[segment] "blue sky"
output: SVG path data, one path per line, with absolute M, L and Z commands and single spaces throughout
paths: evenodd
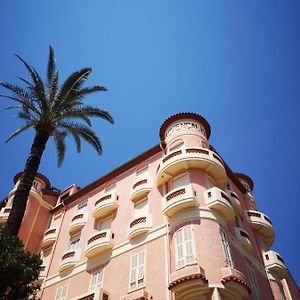
M 299 154 L 300 106 L 299 102 L 300 58 L 300 1 L 192 1 L 109 1 L 91 0 L 86 2 L 70 0 L 60 1 L 28 1 L 1 1 L 0 6 L 0 80 L 17 83 L 17 76 L 25 76 L 25 71 L 13 54 L 19 54 L 45 75 L 49 44 L 54 47 L 61 79 L 81 67 L 90 66 L 94 71 L 88 83 L 105 85 L 110 91 L 96 94 L 88 98 L 88 103 L 101 106 L 109 111 L 115 119 L 114 125 L 98 120 L 93 123 L 102 141 L 104 148 L 103 156 L 99 157 L 88 145 L 83 145 L 81 156 L 77 154 L 72 139 L 68 144 L 67 155 L 61 168 L 57 168 L 55 152 L 51 141 L 44 155 L 39 171 L 48 177 L 54 186 L 62 189 L 73 183 L 84 186 L 159 142 L 158 130 L 162 122 L 172 114 L 185 111 L 197 112 L 207 118 L 212 128 L 210 142 L 234 171 L 248 174 L 255 182 L 254 192 L 259 210 L 269 215 L 276 231 L 276 240 L 272 248 L 281 253 L 294 277 L 300 284 L 299 247 L 299 175 L 300 165 Z M 1 112 L 0 151 L 0 199 L 4 198 L 12 187 L 12 177 L 23 168 L 35 132 L 30 131 L 7 144 L 3 142 L 20 124 L 13 111 Z

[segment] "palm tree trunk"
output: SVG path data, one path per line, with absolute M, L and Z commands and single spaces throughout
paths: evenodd
M 28 159 L 27 159 L 25 167 L 18 186 L 15 192 L 12 208 L 9 217 L 5 226 L 5 230 L 12 235 L 18 235 L 25 211 L 28 199 L 29 193 L 38 170 L 43 152 L 45 149 L 46 144 L 49 138 L 49 131 L 39 129 L 36 132 L 35 136 Z

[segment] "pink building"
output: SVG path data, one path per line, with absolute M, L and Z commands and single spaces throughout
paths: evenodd
M 234 173 L 215 150 L 209 145 L 210 125 L 203 117 L 192 113 L 181 113 L 168 118 L 160 128 L 160 143 L 94 182 L 81 189 L 74 184 L 61 192 L 53 188 L 45 176 L 38 174 L 34 183 L 22 225 L 20 235 L 29 251 L 41 252 L 44 262 L 40 278 L 42 283 L 41 300 L 81 299 L 110 300 L 178 300 L 231 299 L 300 299 L 299 291 L 285 265 L 282 257 L 271 248 L 275 234 L 270 218 L 264 213 L 257 210 L 256 201 L 252 193 L 253 183 L 250 177 L 240 173 Z M 6 206 L 1 209 L 0 222 L 6 222 L 14 192 L 9 193 Z M 19 174 L 13 181 L 18 184 Z

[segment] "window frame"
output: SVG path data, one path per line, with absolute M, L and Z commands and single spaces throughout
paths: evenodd
M 129 273 L 129 281 L 128 288 L 129 292 L 131 292 L 141 288 L 145 287 L 146 277 L 146 251 L 145 249 L 141 251 L 133 254 L 131 255 Z M 143 269 L 143 274 L 142 278 L 140 278 L 139 277 L 139 257 L 143 252 L 143 265 L 142 263 Z M 133 259 L 136 255 L 137 259 L 137 264 L 135 268 L 136 269 L 135 278 L 136 276 L 135 281 L 132 281 L 133 260 Z M 142 283 L 139 287 L 139 282 L 137 281 L 141 280 L 142 279 Z M 135 282 L 135 286 L 133 288 L 132 283 Z
M 194 229 L 192 225 L 193 224 L 188 224 L 184 226 L 183 226 L 176 230 L 174 234 L 174 238 L 175 256 L 175 262 L 176 270 L 178 270 L 186 266 L 191 265 L 197 263 L 197 255 L 195 242 Z M 184 232 L 185 227 L 186 228 L 190 228 L 191 240 L 190 238 L 191 243 L 191 247 L 193 258 L 191 261 L 187 261 L 187 241 L 185 241 Z M 177 240 L 178 240 L 179 231 L 182 231 L 182 248 L 183 264 L 179 266 L 179 255 L 178 244 Z
M 256 274 L 254 269 L 251 265 L 247 264 L 247 270 L 249 282 L 251 287 L 253 300 L 261 300 L 261 294 L 257 279 Z
M 70 237 L 68 245 L 68 250 L 70 250 L 77 251 L 75 250 L 79 249 L 80 242 L 81 238 L 81 233 L 77 233 L 79 234 L 76 234 Z M 71 248 L 71 244 L 75 241 L 77 241 L 78 239 L 78 243 L 74 244 L 77 246 L 75 248 Z
M 94 292 L 99 289 L 103 287 L 104 270 L 104 268 L 101 268 L 91 273 L 90 279 L 89 290 L 90 292 Z M 102 273 L 101 278 L 101 282 L 98 282 L 98 277 L 96 282 L 94 286 L 94 288 L 92 284 L 94 276 L 100 273 Z
M 56 294 L 54 299 L 57 300 L 65 300 L 67 299 L 68 285 L 69 284 L 64 284 L 66 285 L 59 286 L 56 290 Z M 61 293 L 65 287 L 65 292 L 64 296 L 60 295 L 59 296 L 58 298 L 58 294 L 59 290 L 61 295 Z
M 224 261 L 226 266 L 234 267 L 234 262 L 230 244 L 227 233 L 222 229 L 220 228 L 219 232 L 220 234 L 220 238 L 223 251 L 224 257 Z

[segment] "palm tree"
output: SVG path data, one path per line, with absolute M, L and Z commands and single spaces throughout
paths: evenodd
M 19 86 L 4 82 L 0 83 L 1 86 L 9 90 L 13 94 L 0 96 L 9 99 L 15 104 L 5 109 L 18 109 L 18 117 L 24 120 L 25 124 L 13 133 L 7 140 L 7 142 L 19 134 L 30 128 L 35 129 L 35 135 L 25 167 L 18 186 L 15 193 L 11 212 L 5 226 L 6 231 L 12 235 L 17 235 L 20 228 L 26 207 L 27 201 L 32 184 L 37 173 L 43 152 L 50 137 L 53 137 L 56 145 L 58 161 L 58 167 L 62 164 L 66 150 L 65 143 L 65 138 L 69 133 L 74 139 L 79 153 L 81 149 L 81 138 L 87 142 L 101 155 L 102 149 L 101 143 L 97 135 L 91 128 L 91 124 L 90 117 L 99 117 L 113 123 L 113 119 L 109 113 L 100 108 L 83 104 L 83 101 L 86 96 L 100 91 L 106 91 L 106 87 L 100 86 L 82 87 L 93 70 L 90 68 L 84 68 L 71 74 L 60 86 L 58 83 L 58 72 L 55 65 L 54 51 L 50 45 L 49 57 L 47 71 L 47 82 L 44 83 L 36 70 L 28 64 L 20 56 L 16 55 L 25 67 L 30 76 L 30 81 L 23 78 L 18 77 L 26 86 L 25 90 Z

